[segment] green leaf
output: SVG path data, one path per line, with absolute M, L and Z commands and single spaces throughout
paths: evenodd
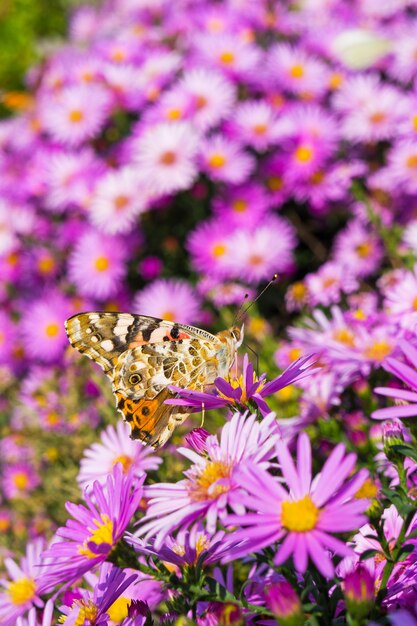
M 376 549 L 369 549 L 365 551 L 360 555 L 360 559 L 361 561 L 366 560 L 370 558 L 374 558 L 377 554 L 383 555 L 385 559 L 385 555 L 380 551 Z
M 406 544 L 401 547 L 396 560 L 399 562 L 406 560 L 407 557 L 414 551 L 415 547 L 413 544 Z

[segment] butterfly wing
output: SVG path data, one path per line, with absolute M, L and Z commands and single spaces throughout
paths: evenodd
M 171 435 L 176 425 L 185 420 L 189 413 L 184 407 L 163 404 L 166 399 L 173 396 L 167 388 L 169 384 L 200 389 L 214 380 L 218 372 L 216 355 L 220 343 L 217 337 L 201 329 L 145 316 L 123 313 L 92 312 L 75 315 L 66 321 L 66 329 L 71 345 L 99 364 L 110 379 L 117 403 L 117 408 L 131 425 L 132 437 L 154 446 L 163 445 Z

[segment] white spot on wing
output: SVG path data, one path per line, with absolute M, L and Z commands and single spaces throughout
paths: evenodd
M 101 347 L 105 350 L 110 352 L 111 351 L 114 349 L 114 345 L 112 341 L 109 339 L 108 339 L 101 342 Z

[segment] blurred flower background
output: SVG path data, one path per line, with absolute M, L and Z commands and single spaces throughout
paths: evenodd
M 106 0 L 88 3 L 4 0 L 0 8 L 0 561 L 0 624 L 5 626 L 197 624 L 201 626 L 278 623 L 284 626 L 344 624 L 417 625 L 417 10 L 416 0 Z M 118 416 L 108 380 L 98 367 L 70 348 L 64 329 L 65 318 L 82 311 L 125 311 L 198 326 L 215 333 L 232 325 L 242 304 L 252 301 L 277 272 L 278 278 L 245 315 L 245 344 L 234 369 L 205 393 L 176 389 L 180 399 L 195 413 L 176 432 L 165 447 L 157 451 L 129 438 L 129 428 Z

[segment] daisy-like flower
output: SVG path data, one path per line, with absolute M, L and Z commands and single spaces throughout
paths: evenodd
M 307 570 L 309 556 L 323 576 L 330 578 L 334 573 L 334 567 L 327 551 L 343 556 L 352 555 L 352 550 L 342 541 L 334 537 L 333 533 L 350 532 L 360 527 L 366 519 L 364 513 L 370 501 L 363 499 L 356 499 L 355 495 L 368 476 L 367 470 L 361 470 L 347 481 L 356 463 L 356 454 L 346 454 L 344 445 L 339 443 L 327 460 L 320 474 L 312 481 L 312 456 L 310 440 L 303 432 L 297 440 L 297 467 L 292 459 L 287 445 L 282 441 L 277 443 L 277 456 L 285 483 L 283 484 L 265 470 L 248 463 L 240 468 L 238 479 L 248 494 L 241 494 L 241 504 L 254 512 L 228 515 L 225 523 L 239 528 L 232 533 L 233 543 L 242 539 L 242 544 L 230 551 L 228 561 L 280 542 L 274 559 L 275 565 L 282 565 L 292 554 L 295 568 L 300 574 Z
M 286 271 L 291 267 L 293 250 L 296 244 L 294 229 L 287 220 L 278 216 L 270 216 L 254 229 L 250 230 L 244 229 L 238 229 L 230 236 L 229 243 L 230 250 L 224 265 L 230 277 L 242 279 L 254 284 L 271 277 L 275 272 Z
M 326 306 L 339 302 L 343 293 L 351 293 L 360 287 L 357 281 L 353 276 L 349 274 L 348 268 L 333 262 L 329 262 L 322 265 L 316 273 L 307 275 L 305 279 L 305 284 L 308 294 L 308 301 L 311 306 L 316 306 L 319 304 Z
M 189 101 L 191 107 L 190 116 L 194 125 L 200 130 L 205 131 L 213 127 L 229 115 L 236 98 L 236 90 L 232 82 L 222 75 L 221 73 L 211 69 L 202 67 L 200 68 L 193 68 L 185 71 L 178 85 L 178 89 L 186 95 Z
M 154 546 L 159 549 L 167 535 L 179 527 L 185 527 L 205 516 L 207 530 L 210 534 L 215 531 L 217 519 L 223 519 L 229 505 L 236 513 L 241 510 L 241 495 L 234 479 L 235 472 L 239 466 L 250 459 L 256 467 L 268 467 L 275 443 L 279 437 L 275 417 L 273 413 L 258 423 L 255 415 L 235 413 L 231 420 L 222 429 L 219 442 L 216 436 L 209 436 L 206 441 L 207 455 L 201 456 L 188 448 L 179 448 L 179 452 L 191 460 L 194 464 L 185 473 L 186 478 L 176 483 L 159 483 L 146 488 L 146 496 L 149 500 L 148 509 L 135 536 L 145 537 L 145 541 L 155 536 Z
M 30 305 L 26 304 L 26 308 L 24 312 L 21 324 L 21 329 L 24 340 L 25 348 L 31 356 L 44 362 L 52 362 L 59 358 L 62 354 L 67 342 L 64 326 L 64 322 L 71 312 L 70 302 L 58 292 L 45 293 L 41 298 Z
M 214 393 L 197 392 L 192 390 L 183 389 L 170 385 L 171 390 L 177 393 L 178 397 L 167 401 L 166 403 L 192 407 L 194 410 L 211 409 L 228 406 L 243 409 L 247 407 L 259 409 L 264 417 L 271 412 L 264 398 L 277 392 L 311 373 L 310 367 L 313 363 L 310 355 L 299 359 L 290 364 L 286 370 L 273 380 L 266 382 L 266 374 L 262 374 L 258 380 L 246 353 L 244 356 L 242 373 L 236 380 L 231 377 L 227 380 L 218 377 L 214 382 L 215 388 Z
M 344 266 L 348 267 L 353 276 L 362 277 L 370 276 L 379 266 L 383 257 L 383 249 L 380 240 L 374 232 L 359 220 L 351 220 L 343 231 L 337 236 L 334 247 L 334 260 Z
M 154 541 L 145 542 L 134 535 L 128 534 L 125 537 L 126 541 L 135 548 L 135 550 L 141 554 L 153 556 L 162 561 L 175 565 L 181 569 L 187 566 L 194 566 L 198 562 L 207 566 L 214 563 L 218 562 L 226 552 L 228 548 L 224 541 L 225 531 L 219 531 L 213 534 L 208 533 L 204 528 L 201 523 L 197 523 L 189 529 L 182 529 L 177 533 L 176 537 L 169 535 L 165 538 L 163 544 L 158 548 L 154 546 Z
M 114 171 L 110 171 L 99 179 L 92 196 L 89 211 L 90 221 L 101 231 L 110 235 L 131 232 L 136 218 L 148 208 L 149 198 L 149 193 L 143 183 L 140 182 L 137 170 L 129 166 Z
M 401 328 L 415 332 L 417 323 L 417 264 L 412 271 L 400 270 L 393 279 L 393 283 L 390 287 L 389 282 L 384 288 L 382 285 L 385 297 L 384 302 L 384 308 L 388 315 L 398 323 Z
M 149 315 L 170 321 L 174 321 L 186 324 L 196 322 L 200 316 L 200 301 L 187 281 L 170 279 L 158 279 L 145 288 L 135 296 L 133 306 L 134 310 L 143 315 Z
M 64 623 L 74 626 L 89 624 L 87 626 L 103 626 L 107 625 L 112 614 L 111 609 L 126 590 L 138 578 L 136 573 L 128 576 L 126 572 L 110 564 L 104 563 L 101 568 L 99 579 L 92 592 L 82 588 L 78 592 L 82 595 L 74 600 L 71 607 L 61 606 L 60 609 L 65 617 Z M 142 625 L 142 621 L 139 622 L 133 621 L 130 626 Z
M 286 90 L 304 97 L 312 98 L 321 94 L 327 89 L 327 71 L 323 63 L 317 59 L 306 54 L 301 48 L 297 48 L 285 43 L 278 43 L 269 50 L 268 59 L 268 66 L 278 85 Z
M 130 438 L 130 426 L 119 419 L 116 427 L 108 426 L 101 436 L 101 443 L 94 443 L 90 448 L 86 449 L 80 463 L 80 470 L 77 481 L 81 489 L 90 491 L 95 481 L 104 484 L 117 463 L 121 463 L 124 473 L 131 468 L 132 474 L 137 477 L 142 477 L 147 471 L 156 469 L 163 460 L 154 455 L 151 447 L 140 446 Z
M 77 146 L 83 142 L 96 136 L 102 128 L 109 114 L 111 103 L 111 97 L 107 90 L 96 84 L 82 84 L 66 87 L 53 96 L 49 95 L 42 100 L 39 113 L 44 126 L 53 138 L 66 145 Z
M 263 151 L 276 141 L 277 135 L 277 121 L 276 114 L 272 106 L 263 101 L 245 101 L 238 106 L 234 114 L 231 126 L 239 141 L 252 147 L 259 151 Z
M 271 200 L 262 186 L 254 182 L 250 182 L 239 186 L 228 188 L 224 196 L 214 199 L 213 204 L 214 212 L 219 219 L 220 223 L 226 222 L 235 228 L 243 226 L 250 229 L 259 225 L 265 217 L 271 204 Z
M 392 357 L 388 357 L 384 360 L 383 365 L 384 369 L 399 378 L 410 389 L 402 389 L 395 387 L 376 387 L 374 390 L 375 393 L 401 401 L 398 405 L 376 410 L 370 415 L 375 419 L 407 418 L 417 416 L 417 349 L 409 342 L 402 340 L 398 343 L 398 347 L 412 367 L 406 363 Z
M 16 622 L 16 626 L 53 626 L 54 601 L 51 599 L 46 602 L 46 603 L 43 609 L 41 621 L 37 621 L 37 612 L 35 607 L 31 608 L 28 614 L 27 618 L 23 617 L 19 617 Z
M 218 134 L 205 140 L 200 149 L 200 164 L 203 171 L 215 181 L 221 181 L 234 184 L 240 184 L 247 180 L 254 167 L 255 163 L 253 157 L 242 150 L 240 144 L 228 139 L 222 135 Z
M 4 468 L 1 482 L 2 486 L 2 490 L 5 496 L 10 499 L 17 498 L 26 498 L 40 483 L 40 479 L 38 474 L 33 466 L 26 462 L 19 462 L 14 464 L 7 464 Z
M 388 184 L 391 190 L 401 185 L 402 190 L 411 194 L 415 194 L 417 190 L 417 139 L 414 137 L 403 139 L 395 143 L 391 148 L 388 154 L 388 164 L 380 173 L 381 176 L 387 178 L 386 185 Z
M 189 187 L 197 175 L 196 158 L 198 143 L 198 134 L 190 123 L 183 121 L 176 122 L 164 122 L 148 127 L 136 141 L 135 150 L 136 161 L 140 170 L 140 176 L 152 192 L 159 195 L 176 192 Z
M 253 74 L 261 58 L 260 51 L 252 42 L 246 41 L 236 33 L 226 33 L 224 34 L 206 35 L 196 34 L 194 42 L 197 54 L 202 58 L 204 64 L 208 63 L 215 67 L 231 78 L 240 79 Z
M 40 567 L 41 561 L 41 553 L 44 547 L 43 540 L 39 539 L 27 544 L 25 555 L 18 564 L 10 558 L 4 559 L 4 564 L 10 579 L 3 578 L 0 582 L 1 587 L 0 592 L 0 621 L 3 626 L 15 626 L 17 619 L 33 607 L 43 607 L 43 602 L 40 596 L 42 593 L 50 591 L 52 587 L 46 587 L 43 578 L 43 568 Z
M 65 505 L 73 519 L 68 520 L 65 527 L 58 528 L 56 535 L 59 540 L 53 543 L 43 554 L 45 565 L 45 581 L 52 586 L 57 584 L 74 582 L 105 561 L 125 531 L 134 513 L 138 507 L 143 493 L 141 481 L 135 480 L 132 472 L 123 473 L 121 464 L 116 464 L 113 473 L 108 476 L 105 485 L 95 482 L 89 494 L 84 492 L 85 505 L 77 505 L 69 502 Z
M 119 288 L 120 283 L 126 273 L 125 260 L 127 252 L 126 247 L 121 239 L 89 230 L 81 236 L 69 258 L 69 277 L 77 287 L 79 293 L 84 296 L 104 299 L 115 295 Z
M 231 234 L 230 229 L 227 229 L 223 220 L 212 219 L 201 223 L 190 234 L 187 241 L 187 248 L 191 255 L 194 267 L 200 272 L 204 274 L 209 272 L 211 276 L 224 277 L 231 273 L 227 271 L 227 261 L 230 255 L 230 238 Z

